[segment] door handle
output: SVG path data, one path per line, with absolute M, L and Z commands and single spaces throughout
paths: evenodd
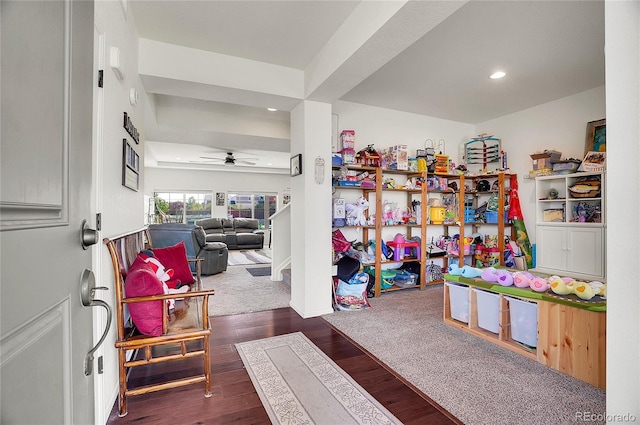
M 100 339 L 92 349 L 86 354 L 84 362 L 84 372 L 86 376 L 90 375 L 92 373 L 94 356 L 93 355 L 104 341 L 110 329 L 112 318 L 112 311 L 110 306 L 103 300 L 94 300 L 95 290 L 108 290 L 108 287 L 95 287 L 95 274 L 90 270 L 85 268 L 82 273 L 81 278 L 81 286 L 80 290 L 81 294 L 81 300 L 84 307 L 92 307 L 99 306 L 105 308 L 107 313 L 107 322 L 106 327 Z
M 83 249 L 86 250 L 90 246 L 98 243 L 99 237 L 98 229 L 96 230 L 89 228 L 86 218 L 82 221 L 81 238 L 81 244 Z

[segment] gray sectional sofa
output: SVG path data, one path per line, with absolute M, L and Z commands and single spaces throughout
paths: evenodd
M 264 244 L 264 231 L 259 228 L 259 223 L 257 219 L 243 218 L 210 218 L 196 221 L 195 224 L 202 227 L 206 233 L 206 242 L 221 242 L 226 244 L 229 249 L 262 249 Z

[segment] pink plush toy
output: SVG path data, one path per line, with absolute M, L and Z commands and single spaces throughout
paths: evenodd
M 515 286 L 519 288 L 529 288 L 530 286 L 530 282 L 533 277 L 531 274 L 522 272 L 515 272 L 512 277 L 513 277 L 513 281 L 514 285 Z
M 509 272 L 505 270 L 498 270 L 497 272 L 498 278 L 497 282 L 502 286 L 511 286 L 513 283 L 513 278 L 510 272 Z
M 538 292 L 545 292 L 548 288 L 549 290 L 549 284 L 544 278 L 538 277 L 534 277 L 534 278 L 530 280 L 530 288 L 535 291 Z
M 154 257 L 150 257 L 142 253 L 144 260 L 151 268 L 155 273 L 158 278 L 162 283 L 164 289 L 164 293 L 167 294 L 182 293 L 187 292 L 191 289 L 186 285 L 177 289 L 173 289 L 168 287 L 167 282 L 173 277 L 174 273 L 174 269 L 167 269 Z M 173 309 L 175 306 L 175 299 L 171 299 L 166 301 L 169 309 Z

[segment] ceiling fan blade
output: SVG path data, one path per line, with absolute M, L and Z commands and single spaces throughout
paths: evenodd
M 200 156 L 200 158 L 208 160 L 217 161 L 223 161 L 226 159 L 224 158 L 208 157 L 204 156 Z
M 255 165 L 255 162 L 245 160 L 241 160 L 237 159 L 236 158 L 235 163 L 239 164 L 250 165 Z

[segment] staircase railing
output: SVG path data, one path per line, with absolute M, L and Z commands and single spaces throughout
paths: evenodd
M 283 278 L 282 270 L 290 267 L 291 261 L 291 202 L 269 217 L 271 225 L 271 232 L 270 239 L 272 255 L 272 265 L 271 280 L 280 282 Z

